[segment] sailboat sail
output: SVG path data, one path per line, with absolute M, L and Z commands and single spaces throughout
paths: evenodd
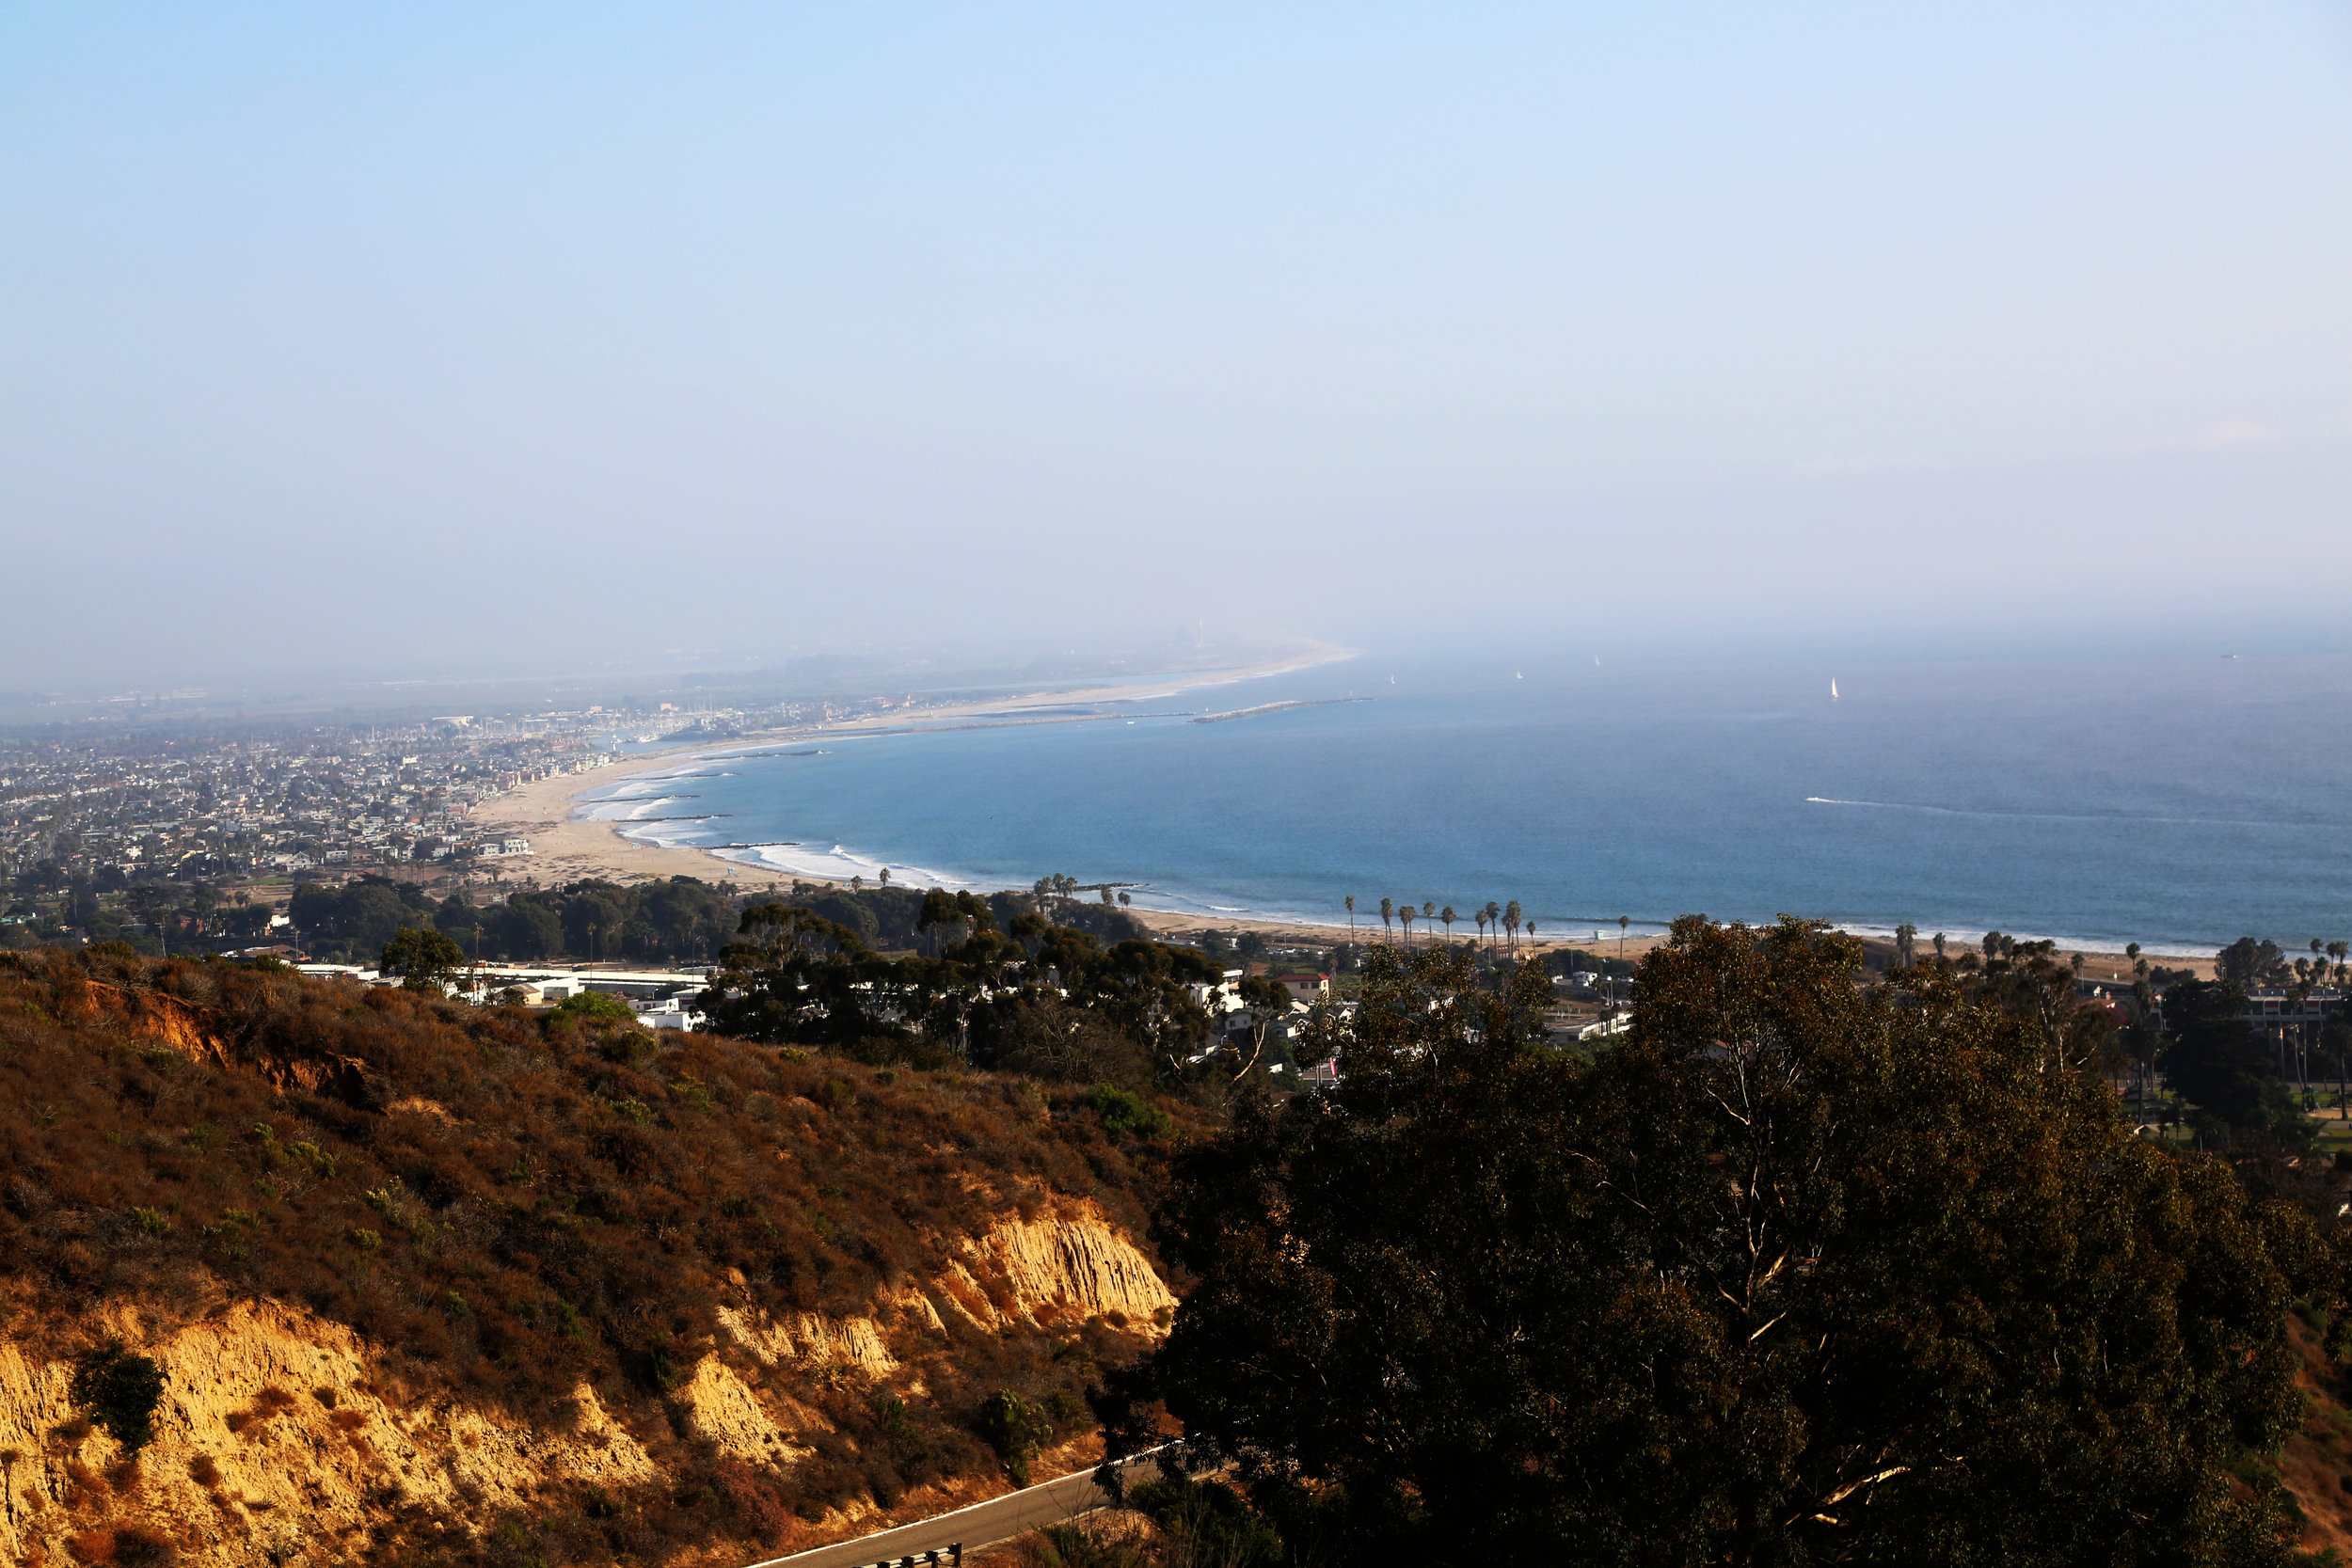
M 1830 697 L 1833 702 L 1839 700 L 1836 683 L 1833 676 L 1830 683 Z

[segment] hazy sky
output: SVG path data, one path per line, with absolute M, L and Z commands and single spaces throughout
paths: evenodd
M 1206 623 L 1394 644 L 1555 636 L 2170 634 L 2187 641 L 2265 627 L 2328 639 L 2352 618 L 2352 12 L 2342 4 L 1381 6 L 68 5 L 0 8 L 0 686 L 182 681 L 255 670 L 536 669 L 684 647 L 742 653 L 1002 627 L 1015 641 Z

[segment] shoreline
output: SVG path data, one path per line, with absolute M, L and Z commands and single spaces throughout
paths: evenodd
M 473 818 L 479 827 L 516 831 L 533 843 L 528 866 L 516 868 L 523 876 L 547 867 L 555 881 L 598 876 L 622 880 L 687 876 L 751 888 L 772 889 L 799 881 L 830 887 L 838 880 L 733 860 L 713 847 L 662 846 L 628 837 L 628 819 L 577 816 L 578 796 L 699 756 L 756 750 L 841 736 L 869 736 L 972 728 L 1098 721 L 1098 716 L 1041 710 L 1163 700 L 1186 692 L 1279 675 L 1359 657 L 1354 650 L 1317 641 L 1301 652 L 1247 666 L 1184 673 L 1127 685 L 1053 689 L 946 705 L 914 716 L 887 716 L 776 729 L 644 752 L 589 775 L 568 774 L 527 784 L 484 802 Z M 501 861 L 488 868 L 502 879 L 508 865 Z
M 528 784 L 483 804 L 478 824 L 519 832 L 533 841 L 527 866 L 494 862 L 488 869 L 501 880 L 509 871 L 554 883 L 592 878 L 634 881 L 685 876 L 745 891 L 787 890 L 795 882 L 822 887 L 842 885 L 847 879 L 785 870 L 728 856 L 723 847 L 663 846 L 626 835 L 632 819 L 577 816 L 580 795 L 701 756 L 753 751 L 832 736 L 926 733 L 969 728 L 1098 721 L 1101 716 L 1040 710 L 1161 700 L 1189 691 L 1276 675 L 1356 657 L 1351 651 L 1319 643 L 1306 652 L 1257 665 L 1121 686 L 1042 690 L 944 706 L 914 717 L 879 715 L 865 719 L 781 729 L 645 752 L 590 775 L 568 774 Z M 1155 936 L 1208 930 L 1256 930 L 1278 942 L 1325 945 L 1347 939 L 1348 922 L 1278 915 L 1216 915 L 1136 905 L 1125 908 Z M 2128 961 L 2120 949 L 2097 943 L 2072 944 L 2059 938 L 2059 952 L 2084 954 L 2086 977 L 2130 984 Z M 1615 958 L 1621 949 L 1615 934 L 1568 936 L 1547 933 L 1518 941 L 1534 951 L 1579 948 Z M 2214 954 L 2209 949 L 2167 943 L 2142 949 L 2143 958 L 2208 973 Z M 1649 934 L 1624 937 L 1623 957 L 1635 958 L 1665 939 L 1654 927 Z M 1365 942 L 1396 940 L 1359 911 L 1354 940 Z M 1983 933 L 1955 930 L 1950 935 L 1954 952 L 1974 947 Z M 1840 927 L 1867 941 L 1890 942 L 1892 931 Z M 1458 921 L 1454 942 L 1478 940 L 1462 934 Z

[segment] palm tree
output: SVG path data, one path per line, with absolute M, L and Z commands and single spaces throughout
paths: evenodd
M 1517 935 L 1522 920 L 1522 907 L 1516 898 L 1507 904 L 1503 911 L 1503 922 L 1510 946 L 1515 951 Z
M 1444 925 L 1446 943 L 1450 948 L 1451 927 L 1457 918 L 1456 912 L 1453 906 L 1447 905 L 1442 909 L 1438 917 Z
M 1353 943 L 1354 922 L 1356 908 L 1356 899 L 1354 895 L 1345 895 L 1344 901 L 1350 923 L 1350 943 Z
M 1897 926 L 1895 934 L 1899 967 L 1908 968 L 1912 965 L 1916 933 L 1915 925 L 1906 922 Z
M 1413 921 L 1418 917 L 1418 911 L 1408 902 L 1399 906 L 1398 913 L 1404 927 L 1406 951 L 1410 952 L 1410 939 Z
M 1937 932 L 1932 939 L 1932 943 L 1937 959 L 1940 961 L 1946 957 L 1947 940 L 1945 933 Z
M 1627 931 L 1629 927 L 1629 916 L 1621 914 L 1619 921 L 1620 928 L 1620 961 L 1623 961 L 1623 950 Z
M 1479 934 L 1479 942 L 1482 948 L 1485 942 L 1486 931 L 1488 921 L 1488 917 L 1485 909 L 1481 908 L 1473 911 Z
M 1393 932 L 1392 921 L 1394 911 L 1394 905 L 1391 898 L 1384 896 L 1380 904 L 1380 913 L 1384 924 L 1384 927 L 1391 936 Z
M 1496 901 L 1488 900 L 1484 909 L 1489 938 L 1501 931 L 1502 908 Z
M 1535 940 L 1537 928 L 1536 921 L 1532 917 L 1526 920 L 1524 928 L 1533 945 Z

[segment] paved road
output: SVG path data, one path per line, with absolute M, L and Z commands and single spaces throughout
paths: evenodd
M 1104 1506 L 1108 1501 L 1089 1469 L 945 1514 L 791 1556 L 754 1564 L 750 1568 L 871 1568 L 875 1564 L 937 1549 L 944 1554 L 950 1545 L 960 1542 L 968 1552 Z M 1129 1485 L 1137 1484 L 1156 1478 L 1156 1464 L 1146 1456 L 1126 1462 Z

